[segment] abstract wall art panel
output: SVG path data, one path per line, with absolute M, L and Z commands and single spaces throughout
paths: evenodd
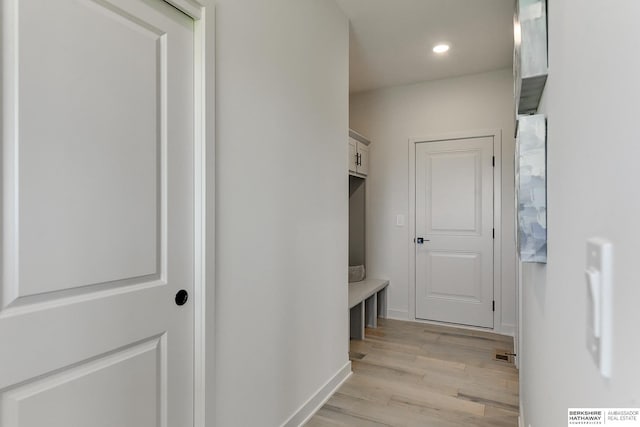
M 529 262 L 546 263 L 547 255 L 546 174 L 546 119 L 544 115 L 519 116 L 516 144 L 516 192 L 517 214 L 517 239 L 519 255 L 522 262 Z
M 547 0 L 516 0 L 516 14 L 514 20 L 514 73 L 516 114 L 528 114 L 536 112 L 546 83 L 548 71 L 547 42 Z

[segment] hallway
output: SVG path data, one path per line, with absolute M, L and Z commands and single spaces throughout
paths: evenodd
M 482 427 L 513 427 L 518 425 L 518 371 L 513 364 L 495 360 L 495 352 L 500 350 L 511 352 L 513 348 L 512 338 L 489 333 L 425 324 L 384 319 L 379 319 L 378 329 L 367 329 L 365 341 L 352 340 L 350 344 L 350 358 L 352 362 L 353 374 L 310 421 L 306 427 L 341 426 L 411 426 L 451 427 L 460 425 Z

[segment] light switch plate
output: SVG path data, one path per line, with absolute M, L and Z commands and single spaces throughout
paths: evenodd
M 586 329 L 587 333 L 586 342 L 587 348 L 591 355 L 602 376 L 606 378 L 611 378 L 612 356 L 612 273 L 613 260 L 612 243 L 602 238 L 592 238 L 587 240 L 587 262 L 585 275 L 587 298 L 587 319 Z
M 396 226 L 401 227 L 405 225 L 405 216 L 402 214 L 398 214 L 396 217 Z

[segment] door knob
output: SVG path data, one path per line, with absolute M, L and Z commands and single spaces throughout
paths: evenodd
M 177 292 L 177 293 L 175 297 L 175 301 L 178 306 L 182 306 L 183 305 L 187 302 L 188 298 L 188 293 L 186 290 L 182 289 Z
M 422 243 L 430 241 L 429 239 L 425 239 L 422 237 L 417 237 L 415 240 L 416 243 L 419 244 L 424 244 Z

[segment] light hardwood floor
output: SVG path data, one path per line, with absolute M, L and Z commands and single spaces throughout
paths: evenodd
M 352 340 L 350 345 L 353 374 L 305 426 L 310 427 L 353 426 L 490 427 L 517 427 L 519 406 L 518 385 L 518 371 L 512 364 L 494 359 L 496 350 L 513 351 L 513 338 L 489 333 L 409 322 L 379 319 L 378 329 L 366 329 L 366 339 L 361 341 Z

